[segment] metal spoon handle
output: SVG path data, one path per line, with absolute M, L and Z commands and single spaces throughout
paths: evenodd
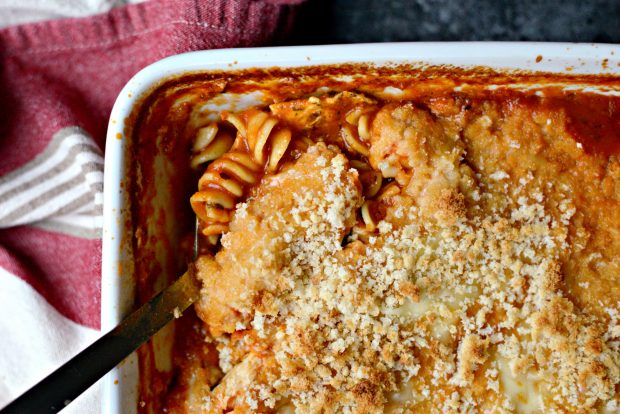
M 131 314 L 114 329 L 103 336 L 4 408 L 0 410 L 0 414 L 22 414 L 57 413 L 102 377 L 181 312 L 182 312 L 198 298 L 200 289 L 194 275 L 193 264 L 189 269 L 175 282 Z

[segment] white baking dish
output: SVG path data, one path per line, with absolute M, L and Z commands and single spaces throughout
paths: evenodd
M 132 270 L 131 238 L 124 226 L 129 214 L 128 195 L 121 184 L 128 168 L 126 154 L 129 138 L 124 135 L 124 122 L 141 96 L 164 78 L 189 72 L 215 70 L 220 71 L 259 67 L 294 67 L 323 64 L 370 62 L 377 64 L 422 62 L 435 65 L 446 64 L 457 66 L 487 66 L 493 68 L 580 74 L 607 74 L 620 75 L 620 46 L 595 44 L 537 43 L 476 43 L 392 43 L 299 47 L 235 49 L 196 52 L 170 57 L 148 66 L 132 78 L 122 90 L 113 108 L 107 134 L 104 181 L 104 221 L 102 269 L 102 331 L 108 331 L 119 323 L 123 316 L 130 312 L 134 302 L 135 283 Z M 132 355 L 105 378 L 101 412 L 108 413 L 135 413 L 137 409 L 138 364 L 136 356 Z

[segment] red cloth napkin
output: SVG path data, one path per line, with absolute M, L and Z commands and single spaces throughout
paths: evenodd
M 108 13 L 87 18 L 51 21 L 0 29 L 0 408 L 95 338 L 100 327 L 102 174 L 104 141 L 108 117 L 115 99 L 124 84 L 141 68 L 164 57 L 192 50 L 260 45 L 271 41 L 291 26 L 295 3 L 300 1 L 153 0 L 143 3 L 114 9 Z

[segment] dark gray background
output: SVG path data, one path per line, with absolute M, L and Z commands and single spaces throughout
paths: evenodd
M 309 0 L 299 11 L 296 28 L 286 44 L 320 44 L 397 41 L 456 41 L 461 40 L 554 41 L 620 43 L 620 0 L 570 0 L 562 2 L 535 0 L 495 0 L 384 0 Z

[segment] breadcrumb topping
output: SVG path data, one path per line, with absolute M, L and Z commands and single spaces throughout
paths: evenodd
M 576 212 L 570 191 L 556 183 L 539 183 L 529 171 L 516 179 L 503 170 L 475 172 L 464 163 L 465 148 L 427 114 L 411 106 L 388 107 L 392 118 L 382 118 L 383 129 L 374 129 L 370 158 L 386 177 L 393 177 L 403 191 L 389 197 L 386 214 L 372 236 L 343 245 L 363 201 L 358 176 L 339 149 L 319 144 L 311 147 L 298 161 L 262 182 L 254 197 L 239 206 L 216 258 L 202 258 L 197 265 L 205 286 L 198 310 L 218 342 L 220 368 L 227 374 L 205 403 L 206 412 L 219 412 L 234 406 L 251 413 L 290 409 L 310 413 L 432 412 L 569 412 L 617 408 L 620 379 L 620 314 L 616 308 L 607 308 L 608 324 L 577 307 L 567 292 L 563 268 L 564 259 L 574 251 L 579 236 L 570 231 Z M 396 138 L 406 150 L 395 158 L 382 148 Z M 561 195 L 561 202 L 549 208 L 547 194 Z M 479 120 L 480 128 L 491 128 L 492 120 L 488 117 Z M 422 132 L 427 131 L 436 142 L 427 142 Z

